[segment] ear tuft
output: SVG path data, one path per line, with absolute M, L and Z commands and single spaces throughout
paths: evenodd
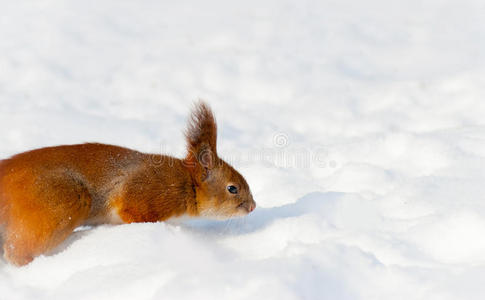
M 185 133 L 188 151 L 187 158 L 188 161 L 198 160 L 204 167 L 212 167 L 215 157 L 217 157 L 217 125 L 213 114 L 209 106 L 204 101 L 198 101 L 195 105 L 189 118 L 187 129 Z M 208 160 L 213 162 L 207 164 L 208 161 L 206 157 L 209 152 L 213 157 Z

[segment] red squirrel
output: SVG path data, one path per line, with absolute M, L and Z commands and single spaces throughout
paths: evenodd
M 157 222 L 183 216 L 223 219 L 247 215 L 255 209 L 256 205 L 248 185 L 243 176 L 217 155 L 217 127 L 213 113 L 207 104 L 199 101 L 192 112 L 185 135 L 187 143 L 187 153 L 183 160 L 164 155 L 146 154 L 116 146 L 91 143 L 43 148 L 18 154 L 8 159 L 0 161 L 0 225 L 5 259 L 12 264 L 20 266 L 27 264 L 36 257 L 53 249 L 66 239 L 79 225 L 116 224 L 139 222 Z

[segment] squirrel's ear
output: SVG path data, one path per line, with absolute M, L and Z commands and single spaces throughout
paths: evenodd
M 199 152 L 195 153 L 197 160 L 197 161 L 200 165 L 206 169 L 210 170 L 214 168 L 215 162 L 215 154 L 210 148 L 208 144 L 203 143 L 199 148 Z
M 217 156 L 217 125 L 213 114 L 209 106 L 201 101 L 196 103 L 188 122 L 188 126 L 185 134 L 187 142 L 187 154 L 186 161 L 192 164 L 197 163 L 201 165 L 203 168 L 211 170 L 215 164 Z

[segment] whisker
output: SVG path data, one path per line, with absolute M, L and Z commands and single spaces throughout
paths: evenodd
M 225 234 L 227 233 L 230 228 L 231 225 L 233 221 L 233 214 L 231 214 L 228 220 L 229 221 L 224 222 L 226 223 L 222 232 Z

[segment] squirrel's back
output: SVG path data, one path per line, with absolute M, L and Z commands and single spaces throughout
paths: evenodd
M 150 157 L 142 153 L 121 147 L 103 144 L 89 143 L 88 144 L 68 145 L 38 149 L 18 154 L 8 159 L 0 161 L 0 225 L 4 219 L 4 215 L 8 205 L 7 193 L 3 192 L 19 185 L 42 185 L 49 178 L 57 176 L 61 178 L 71 178 L 72 182 L 87 189 L 92 197 L 93 213 L 105 206 L 110 193 L 123 183 L 123 180 L 138 168 L 142 167 Z
M 16 170 L 27 168 L 31 169 L 35 171 L 63 169 L 82 173 L 93 182 L 117 170 L 141 163 L 145 159 L 147 155 L 133 150 L 117 146 L 93 143 L 85 143 L 87 144 L 68 145 L 44 148 L 33 150 L 18 154 L 8 159 L 2 161 L 0 165 L 0 174 L 6 175 Z

